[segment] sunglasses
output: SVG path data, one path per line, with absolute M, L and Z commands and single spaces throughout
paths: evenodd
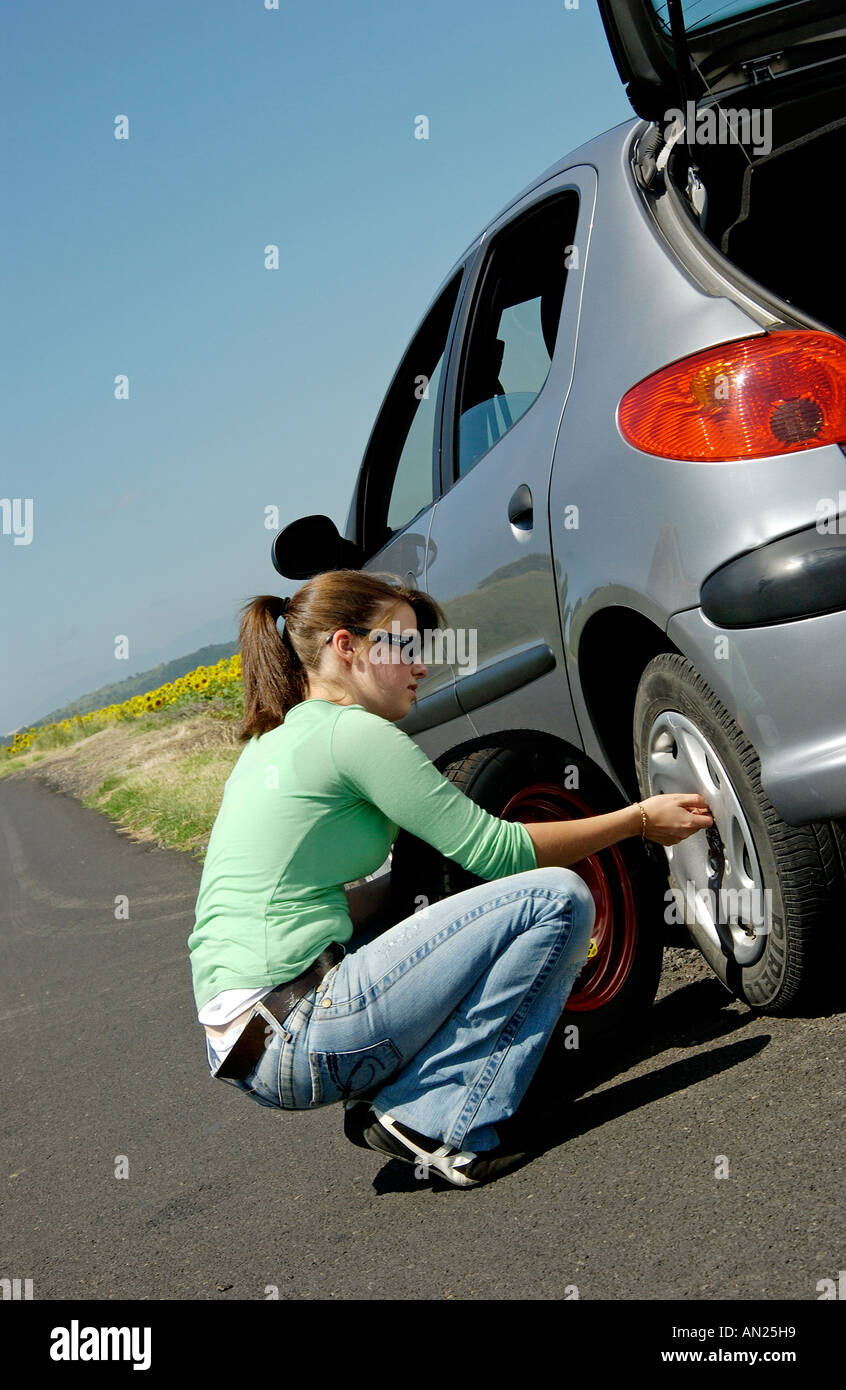
M 389 634 L 382 629 L 367 629 L 353 625 L 346 625 L 346 630 L 361 636 L 366 636 L 373 633 L 377 634 L 373 639 L 373 643 L 386 642 L 392 645 L 396 645 L 400 648 L 401 654 L 405 654 L 413 645 L 417 639 L 417 633 L 403 635 L 395 634 Z M 325 644 L 331 643 L 334 632 L 326 640 Z

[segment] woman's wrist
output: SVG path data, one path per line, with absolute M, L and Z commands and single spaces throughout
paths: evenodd
M 635 802 L 628 808 L 631 825 L 630 835 L 638 835 L 644 840 L 646 837 L 648 822 L 645 810 L 641 802 Z
M 571 821 L 525 822 L 525 826 L 533 842 L 537 867 L 556 866 L 568 866 L 612 846 L 633 835 L 641 833 L 643 819 L 637 803 L 617 810 Z

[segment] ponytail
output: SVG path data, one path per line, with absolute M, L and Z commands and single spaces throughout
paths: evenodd
M 307 678 L 301 660 L 292 643 L 287 622 L 281 636 L 277 627 L 277 618 L 286 616 L 291 600 L 263 594 L 244 605 L 239 630 L 244 690 L 244 719 L 237 735 L 242 742 L 279 726 L 288 710 L 307 696 Z

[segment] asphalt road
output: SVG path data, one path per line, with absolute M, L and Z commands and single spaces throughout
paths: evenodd
M 354 1148 L 343 1137 L 339 1107 L 287 1114 L 262 1107 L 209 1076 L 192 998 L 187 946 L 201 866 L 187 855 L 133 843 L 99 814 L 27 775 L 0 780 L 0 872 L 4 969 L 0 983 L 5 1213 L 0 1234 L 0 1277 L 32 1278 L 35 1299 L 225 1300 L 286 1299 L 516 1300 L 605 1299 L 818 1300 L 818 1283 L 846 1268 L 843 1194 L 844 1018 L 760 1019 L 726 993 L 693 950 L 670 949 L 648 1030 L 620 1039 L 612 1060 L 590 1078 L 591 1088 L 567 1103 L 552 1093 L 529 1114 L 544 1150 L 520 1170 L 475 1191 L 416 1181 L 411 1166 Z M 117 896 L 128 898 L 128 919 L 114 916 Z

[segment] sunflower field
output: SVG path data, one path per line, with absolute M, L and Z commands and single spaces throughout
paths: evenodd
M 94 733 L 117 721 L 134 720 L 178 707 L 196 707 L 199 702 L 208 702 L 220 716 L 236 718 L 243 713 L 243 692 L 241 654 L 237 653 L 229 658 L 223 658 L 214 666 L 200 666 L 183 676 L 143 695 L 137 695 L 123 702 L 52 724 L 18 731 L 13 742 L 5 747 L 6 757 L 27 751 L 35 745 L 52 748 L 75 742 L 79 737 Z

